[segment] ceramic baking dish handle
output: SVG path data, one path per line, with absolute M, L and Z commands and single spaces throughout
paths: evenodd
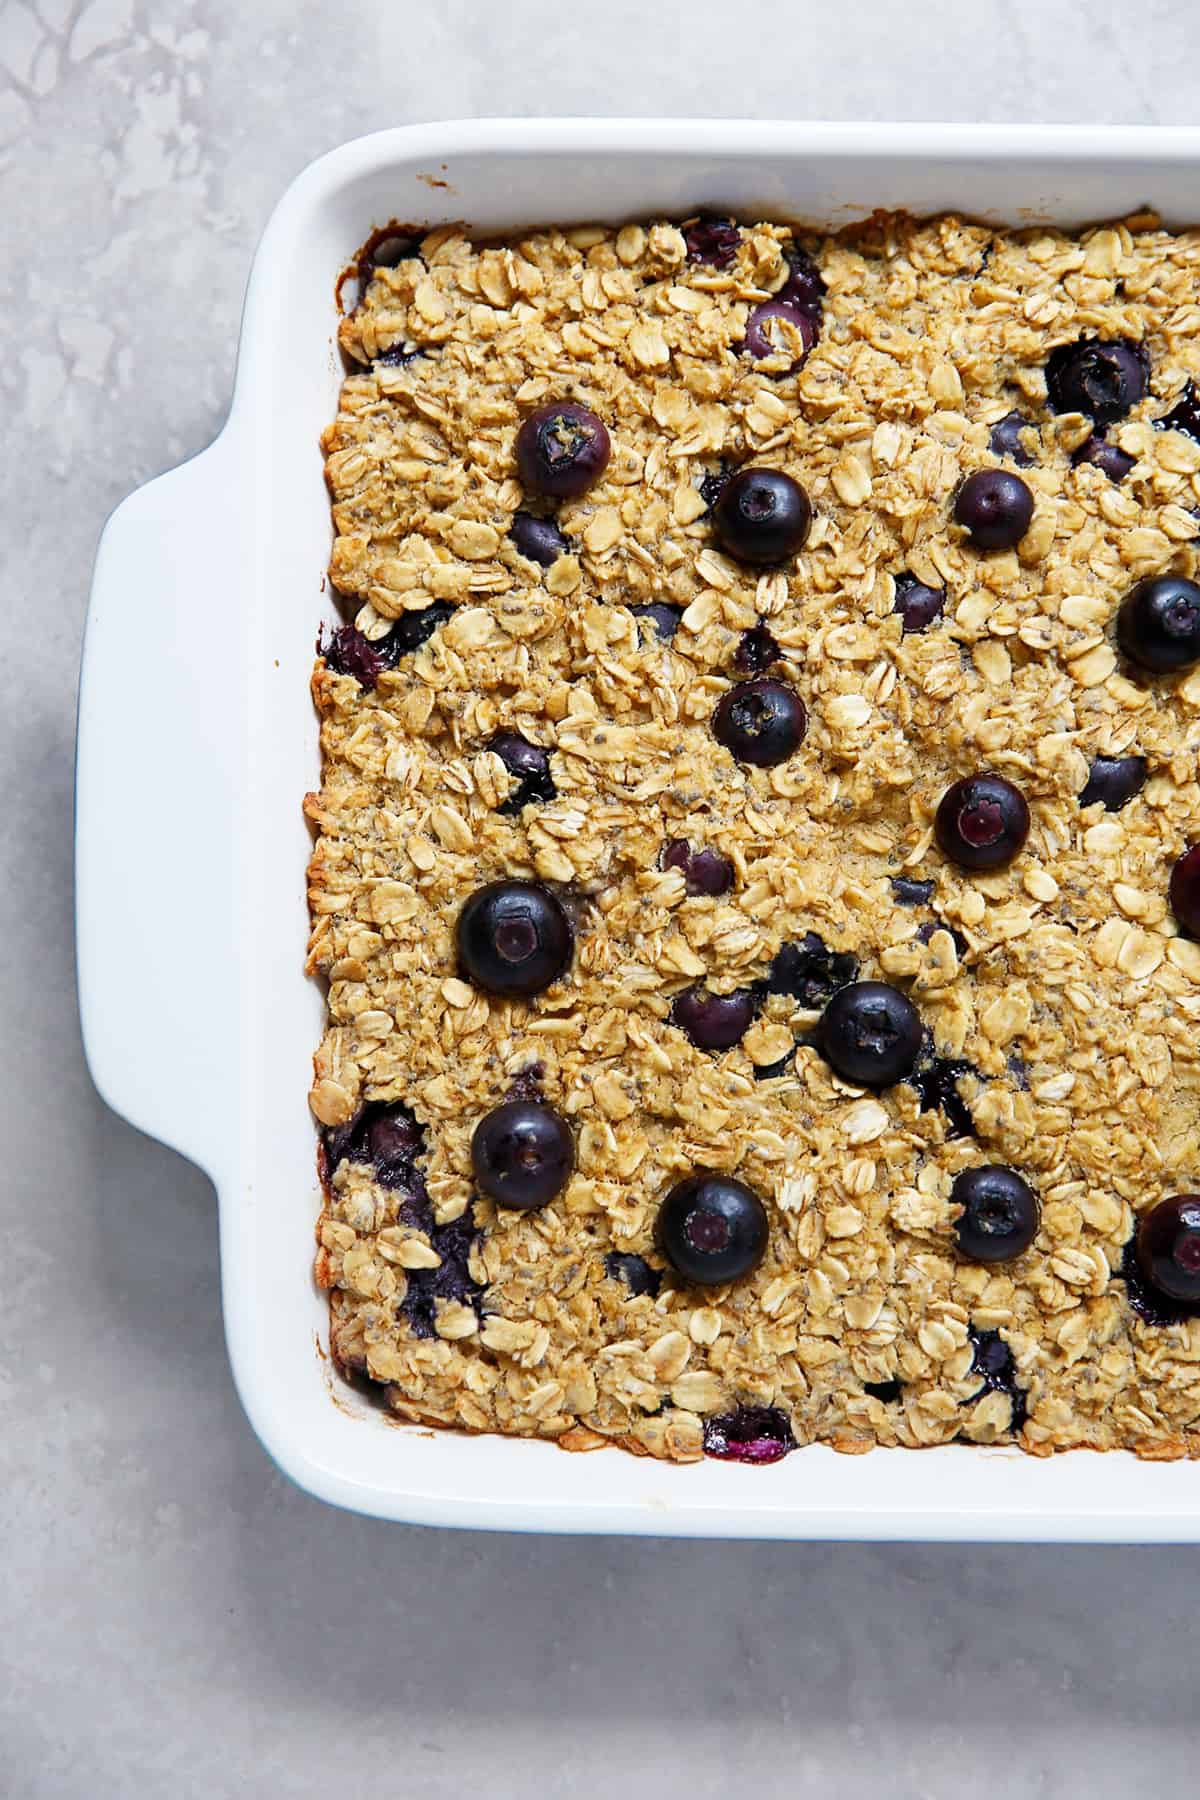
M 238 751 L 236 706 L 215 683 L 214 670 L 231 640 L 232 573 L 238 566 L 228 433 L 203 454 L 134 492 L 110 517 L 98 548 L 84 643 L 78 722 L 76 778 L 76 902 L 78 977 L 85 1050 L 94 1082 L 109 1105 L 145 1132 L 171 1145 L 212 1173 L 229 1123 L 235 1059 L 223 1054 L 235 1015 L 233 770 Z

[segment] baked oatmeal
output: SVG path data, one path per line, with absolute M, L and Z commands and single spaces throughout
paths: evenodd
M 706 1454 L 766 1462 L 813 1440 L 841 1449 L 1012 1441 L 1031 1452 L 1120 1446 L 1157 1459 L 1200 1454 L 1200 848 L 1200 591 L 1195 582 L 1200 475 L 1200 232 L 1168 233 L 1150 216 L 1073 234 L 883 216 L 838 237 L 716 219 L 532 232 L 476 245 L 458 228 L 375 236 L 339 336 L 350 371 L 323 442 L 335 533 L 329 576 L 347 612 L 315 666 L 324 784 L 312 797 L 311 970 L 329 983 L 311 1104 L 322 1131 L 318 1279 L 330 1290 L 334 1358 L 408 1420 L 691 1460 Z

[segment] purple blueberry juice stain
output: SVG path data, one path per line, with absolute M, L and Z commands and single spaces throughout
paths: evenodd
M 999 1392 L 1008 1396 L 1011 1404 L 1011 1421 L 1009 1429 L 1015 1433 L 1023 1427 L 1027 1416 L 1026 1392 L 1016 1380 L 1016 1364 L 1011 1350 L 998 1331 L 969 1326 L 969 1335 L 973 1348 L 972 1371 L 982 1377 L 983 1385 L 967 1404 L 979 1399 L 987 1392 Z
M 759 1405 L 741 1405 L 730 1412 L 710 1417 L 704 1423 L 704 1452 L 711 1458 L 755 1464 L 766 1464 L 778 1461 L 798 1447 L 787 1416 L 781 1409 Z
M 858 972 L 858 961 L 852 953 L 832 951 L 816 932 L 808 932 L 799 941 L 782 945 L 772 962 L 765 984 L 766 994 L 785 995 L 796 1000 L 808 1010 L 821 1010 L 837 990 L 854 982 Z
M 953 1138 L 973 1138 L 978 1135 L 969 1108 L 958 1090 L 957 1081 L 968 1074 L 979 1078 L 979 1071 L 966 1059 L 931 1056 L 907 1078 L 919 1094 L 919 1111 L 923 1113 L 934 1110 L 941 1111 L 949 1126 L 948 1135 Z
M 419 1161 L 425 1150 L 423 1130 L 410 1109 L 399 1102 L 369 1103 L 346 1126 L 330 1128 L 322 1133 L 321 1175 L 327 1189 L 337 1167 L 344 1159 L 370 1166 L 379 1184 L 403 1196 L 397 1211 L 398 1223 L 423 1232 L 441 1259 L 440 1267 L 406 1272 L 406 1294 L 398 1309 L 417 1338 L 434 1337 L 437 1300 L 462 1303 L 479 1312 L 485 1289 L 469 1275 L 469 1255 L 479 1234 L 471 1207 L 459 1218 L 445 1224 L 436 1224 Z

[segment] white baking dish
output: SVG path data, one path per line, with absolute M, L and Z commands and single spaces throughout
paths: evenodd
M 684 215 L 702 205 L 838 225 L 876 208 L 957 209 L 1000 221 L 1079 223 L 1153 205 L 1173 224 L 1200 214 L 1200 131 L 616 121 L 479 122 L 408 127 L 350 143 L 306 168 L 279 203 L 259 248 L 247 297 L 234 404 L 228 424 L 211 449 L 132 495 L 108 522 L 97 559 L 83 662 L 77 792 L 78 945 L 83 1026 L 92 1076 L 114 1109 L 204 1167 L 219 1191 L 225 1324 L 236 1383 L 254 1428 L 282 1470 L 328 1501 L 393 1519 L 448 1525 L 718 1536 L 969 1539 L 1188 1540 L 1200 1537 L 1200 1467 L 1076 1453 L 1042 1461 L 1005 1449 L 880 1450 L 858 1459 L 811 1447 L 768 1469 L 708 1463 L 679 1468 L 613 1450 L 573 1457 L 544 1444 L 398 1429 L 338 1386 L 325 1357 L 326 1307 L 310 1276 L 318 1200 L 307 1090 L 323 1002 L 301 971 L 306 930 L 304 868 L 310 845 L 299 801 L 318 776 L 317 733 L 307 687 L 318 625 L 331 614 L 322 579 L 331 536 L 317 437 L 336 407 L 334 278 L 373 224 L 464 219 L 482 233 L 534 222 Z

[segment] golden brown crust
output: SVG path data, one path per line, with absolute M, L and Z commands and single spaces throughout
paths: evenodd
M 439 1223 L 471 1204 L 468 1145 L 474 1122 L 531 1066 L 576 1131 L 578 1170 L 562 1198 L 539 1214 L 500 1214 L 481 1201 L 472 1265 L 486 1309 L 440 1305 L 436 1337 L 415 1339 L 397 1309 L 409 1268 L 434 1253 L 363 1164 L 340 1165 L 322 1218 L 320 1278 L 333 1288 L 334 1356 L 388 1384 L 398 1409 L 427 1423 L 546 1436 L 578 1449 L 613 1441 L 681 1461 L 701 1455 L 703 1418 L 744 1401 L 784 1408 L 798 1437 L 855 1453 L 869 1445 L 1008 1440 L 1012 1403 L 973 1373 L 969 1327 L 1002 1332 L 1028 1398 L 1025 1449 L 1125 1446 L 1157 1459 L 1200 1452 L 1200 1324 L 1143 1325 L 1115 1275 L 1137 1211 L 1198 1181 L 1200 947 L 1178 935 L 1164 900 L 1171 861 L 1197 832 L 1200 675 L 1135 681 L 1113 651 L 1112 614 L 1131 581 L 1154 572 L 1195 574 L 1200 445 L 1151 425 L 1200 367 L 1200 235 L 1106 225 L 1077 239 L 1042 230 L 1007 235 L 951 219 L 895 221 L 811 245 L 829 287 L 820 342 L 798 376 L 738 354 L 748 307 L 783 281 L 782 227 L 749 228 L 728 272 L 688 264 L 675 226 L 538 234 L 479 251 L 449 228 L 425 238 L 423 260 L 379 270 L 340 339 L 356 363 L 324 440 L 336 533 L 330 573 L 370 637 L 406 610 L 450 600 L 455 617 L 370 691 L 317 663 L 324 783 L 305 805 L 313 824 L 311 969 L 329 980 L 329 1024 L 317 1056 L 312 1109 L 324 1125 L 343 1124 L 366 1100 L 402 1098 L 427 1127 L 429 1188 Z M 978 1138 L 955 1138 L 910 1087 L 856 1093 L 803 1045 L 784 1077 L 755 1080 L 814 1020 L 776 997 L 738 1048 L 713 1058 L 666 1021 L 671 996 L 694 979 L 724 991 L 762 976 L 779 946 L 810 931 L 911 993 L 941 1052 L 975 1065 L 961 1085 Z M 656 1205 L 672 1181 L 699 1165 L 736 1172 L 767 1198 L 772 1244 L 759 1272 L 734 1288 L 633 1297 L 604 1271 L 610 1248 L 650 1253 Z M 498 875 L 537 876 L 580 898 L 577 952 L 570 976 L 529 1006 L 487 1000 L 455 972 L 450 934 L 465 896 Z M 557 515 L 578 550 L 543 572 L 512 548 L 513 438 L 521 417 L 549 397 L 581 399 L 607 421 L 614 453 L 603 480 Z M 1109 435 L 1137 461 L 1121 487 L 1069 459 L 1089 425 L 1045 408 L 1046 353 L 1084 333 L 1143 340 L 1152 359 L 1152 395 Z M 715 549 L 698 484 L 723 458 L 785 466 L 806 484 L 817 516 L 808 546 L 785 571 L 756 576 Z M 811 715 L 798 754 L 774 771 L 735 764 L 708 730 L 741 632 L 767 619 Z M 1034 523 L 1017 551 L 981 557 L 951 522 L 949 501 L 964 473 L 989 464 L 989 426 L 1017 406 L 1035 424 Z M 1028 846 L 1009 870 L 981 877 L 954 870 L 932 846 L 932 813 L 948 781 L 985 766 L 1020 784 L 1034 814 Z M 1024 1257 L 990 1270 L 955 1255 L 948 1187 L 957 1171 L 980 1160 L 1013 1163 L 1039 1191 L 1043 1228 Z M 485 743 L 503 725 L 552 750 L 556 800 L 502 815 L 512 780 Z M 660 855 L 668 837 L 707 841 L 733 858 L 738 880 L 726 899 L 689 898 Z M 1091 758 L 1137 752 L 1152 765 L 1146 789 L 1119 814 L 1077 805 Z M 921 635 L 901 636 L 893 579 L 903 569 L 947 590 L 946 620 Z M 627 608 L 655 600 L 687 609 L 669 647 L 646 635 Z M 931 908 L 897 906 L 891 877 L 937 880 Z M 405 343 L 426 352 L 402 368 L 371 361 Z M 893 1379 L 904 1385 L 896 1403 L 863 1390 Z

